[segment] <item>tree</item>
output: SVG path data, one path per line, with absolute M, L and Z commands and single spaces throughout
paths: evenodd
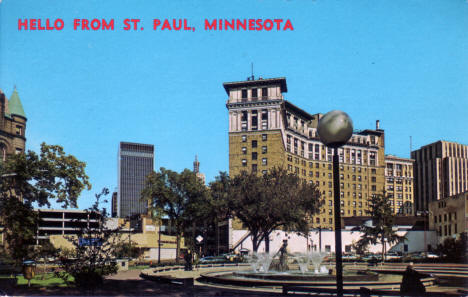
M 288 172 L 281 168 L 274 168 L 262 176 L 251 173 L 244 172 L 232 178 L 229 191 L 229 202 L 230 208 L 235 216 L 241 220 L 244 226 L 248 228 L 252 236 L 253 250 L 257 251 L 262 239 L 266 238 L 266 251 L 269 252 L 269 236 L 272 231 L 281 227 L 286 229 L 298 231 L 304 233 L 308 232 L 308 225 L 310 217 L 315 213 L 319 211 L 319 207 L 323 203 L 320 199 L 320 191 L 316 188 L 315 184 L 305 182 L 296 175 Z
M 34 203 L 40 207 L 45 205 L 50 206 L 50 201 L 54 200 L 64 207 L 77 207 L 77 199 L 82 190 L 91 188 L 84 170 L 86 163 L 77 160 L 74 156 L 66 154 L 61 146 L 42 143 L 39 155 L 32 151 L 22 154 L 11 155 L 4 163 L 0 164 L 0 222 L 5 226 L 5 249 L 8 254 L 15 259 L 16 264 L 19 265 L 23 259 L 27 257 L 33 243 L 38 219 L 32 208 Z
M 231 215 L 231 210 L 229 207 L 229 195 L 230 179 L 229 175 L 225 172 L 220 172 L 219 176 L 215 176 L 215 181 L 209 183 L 210 195 L 207 196 L 209 199 L 205 208 L 207 210 L 206 217 L 214 220 L 215 230 L 215 237 L 216 244 L 217 254 L 219 254 L 219 224 L 224 220 L 228 219 Z
M 109 228 L 107 225 L 108 215 L 105 208 L 100 209 L 101 198 L 108 195 L 109 191 L 106 187 L 100 193 L 95 195 L 96 201 L 92 207 L 87 210 L 89 216 L 94 222 L 90 222 L 82 227 L 78 231 L 77 236 L 67 236 L 66 239 L 70 241 L 74 248 L 73 259 L 62 259 L 61 264 L 64 272 L 56 272 L 57 275 L 67 282 L 70 275 L 74 277 L 75 283 L 77 287 L 92 289 L 98 286 L 102 285 L 104 276 L 118 272 L 116 264 L 113 260 L 120 240 L 119 228 Z M 102 201 L 106 203 L 107 199 Z
M 137 244 L 134 242 L 129 243 L 128 241 L 122 241 L 117 244 L 114 248 L 114 256 L 117 258 L 128 258 L 126 257 L 133 258 L 139 258 L 143 254 L 141 249 L 136 246 Z
M 149 174 L 145 182 L 145 186 L 142 192 L 142 198 L 148 201 L 150 206 L 150 210 L 153 216 L 160 219 L 164 217 L 168 217 L 175 230 L 176 236 L 176 262 L 179 263 L 180 245 L 180 239 L 186 229 L 192 226 L 194 222 L 202 217 L 203 213 L 202 205 L 205 200 L 208 193 L 206 187 L 198 177 L 191 171 L 187 169 L 179 173 L 161 167 L 159 172 L 153 172 Z
M 386 243 L 391 244 L 405 241 L 407 237 L 398 235 L 393 228 L 395 217 L 388 198 L 383 194 L 379 194 L 372 196 L 369 200 L 369 210 L 366 211 L 368 215 L 372 218 L 372 226 L 363 225 L 361 228 L 362 235 L 356 245 L 363 248 L 370 244 L 374 245 L 378 243 L 382 244 L 382 262 L 385 262 L 386 247 Z
M 0 167 L 0 191 L 3 199 L 15 197 L 20 199 L 28 206 L 36 202 L 40 208 L 45 205 L 50 206 L 50 200 L 54 199 L 56 203 L 62 204 L 62 207 L 77 207 L 77 198 L 84 189 L 90 190 L 91 186 L 87 179 L 89 179 L 84 170 L 86 164 L 78 160 L 72 155 L 67 155 L 61 146 L 41 143 L 41 151 L 39 155 L 32 151 L 29 151 L 25 154 L 18 154 L 10 156 L 8 160 Z
M 466 263 L 468 258 L 467 249 L 467 242 L 468 240 L 466 232 L 460 234 L 458 238 L 448 237 L 442 243 L 437 246 L 436 252 L 444 256 L 445 259 L 451 262 L 456 263 Z

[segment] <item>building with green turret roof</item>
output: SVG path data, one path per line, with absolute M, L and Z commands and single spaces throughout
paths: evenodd
M 15 87 L 9 100 L 0 89 L 0 161 L 4 161 L 8 155 L 25 152 L 26 139 L 25 134 L 27 118 L 24 109 L 17 91 Z

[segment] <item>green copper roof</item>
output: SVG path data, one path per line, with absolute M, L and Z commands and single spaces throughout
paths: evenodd
M 26 116 L 21 102 L 18 94 L 16 88 L 15 88 L 10 98 L 8 105 L 10 114 L 13 115 L 17 115 L 26 118 Z

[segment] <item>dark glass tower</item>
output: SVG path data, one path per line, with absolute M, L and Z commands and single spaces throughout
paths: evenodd
M 140 194 L 144 186 L 146 176 L 154 170 L 154 145 L 124 142 L 120 142 L 118 157 L 118 194 L 117 213 L 119 217 L 125 217 L 136 214 L 147 214 L 147 203 L 143 201 L 140 201 Z

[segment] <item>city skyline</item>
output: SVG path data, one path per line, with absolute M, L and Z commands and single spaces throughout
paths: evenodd
M 228 136 L 226 100 L 222 82 L 244 80 L 253 73 L 256 78 L 286 77 L 288 81 L 286 99 L 310 113 L 325 113 L 333 109 L 343 109 L 353 118 L 355 130 L 373 128 L 377 119 L 386 133 L 385 153 L 406 158 L 410 157 L 410 135 L 414 150 L 439 140 L 468 144 L 464 115 L 468 109 L 468 54 L 464 50 L 468 45 L 468 39 L 463 29 L 467 27 L 468 4 L 464 1 L 407 2 L 403 11 L 397 2 L 386 1 L 374 6 L 370 2 L 336 3 L 318 1 L 299 3 L 286 1 L 218 4 L 213 2 L 184 1 L 183 7 L 164 1 L 154 4 L 145 0 L 136 5 L 124 0 L 98 6 L 90 1 L 75 3 L 20 1 L 3 0 L 0 4 L 0 87 L 9 99 L 15 85 L 27 116 L 26 148 L 37 152 L 41 142 L 62 145 L 66 152 L 85 162 L 93 189 L 82 194 L 78 201 L 80 209 L 92 205 L 94 194 L 103 187 L 116 188 L 117 165 L 115 161 L 118 143 L 124 141 L 153 144 L 156 152 L 154 169 L 164 167 L 179 171 L 191 167 L 196 154 L 208 183 L 221 171 L 228 171 Z M 294 27 L 293 31 L 249 32 L 203 31 L 203 20 L 218 18 L 258 18 L 262 17 L 289 19 Z M 18 18 L 60 18 L 67 23 L 63 31 L 18 31 Z M 155 32 L 149 29 L 152 18 L 187 18 L 198 29 L 194 32 Z M 72 19 L 77 18 L 115 18 L 116 30 L 111 32 L 72 31 Z M 126 17 L 140 18 L 147 28 L 139 33 L 117 30 L 117 22 Z

